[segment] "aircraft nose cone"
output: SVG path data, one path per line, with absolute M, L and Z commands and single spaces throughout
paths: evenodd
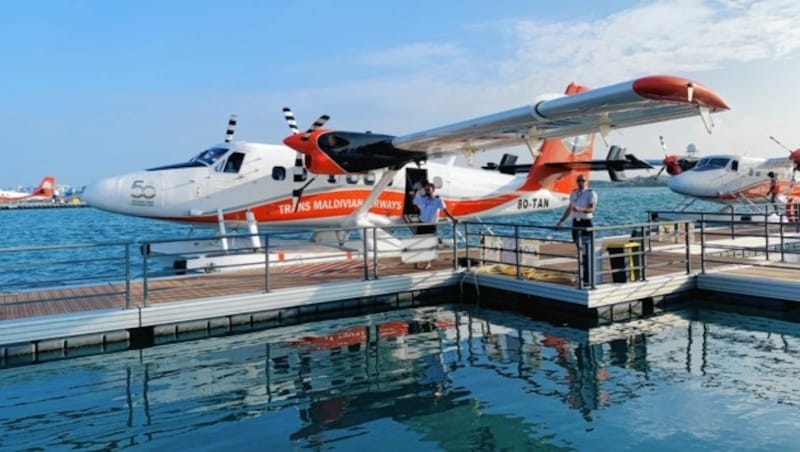
M 83 193 L 83 199 L 89 206 L 105 210 L 113 210 L 113 206 L 118 196 L 118 192 L 117 179 L 110 179 L 101 180 L 86 186 Z
M 685 185 L 683 178 L 680 176 L 672 176 L 668 181 L 668 188 L 672 191 L 681 194 L 686 194 L 684 185 Z

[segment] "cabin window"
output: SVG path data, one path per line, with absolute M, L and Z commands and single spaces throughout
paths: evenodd
M 239 152 L 233 152 L 228 158 L 224 165 L 223 172 L 228 173 L 238 173 L 242 165 L 244 158 L 244 154 Z
M 375 174 L 370 172 L 371 173 L 367 173 L 364 177 L 364 182 L 366 185 L 370 185 L 370 186 L 375 184 Z
M 329 175 L 327 179 L 328 183 L 335 184 L 339 182 L 338 177 L 335 175 Z
M 754 169 L 752 168 L 750 168 L 748 172 L 749 177 L 754 175 Z
M 351 175 L 347 175 L 346 180 L 348 184 L 357 184 L 359 180 L 359 176 L 357 175 L 349 174 Z
M 277 166 L 272 168 L 272 176 L 273 180 L 280 181 L 285 180 L 286 178 L 286 169 L 281 166 Z
M 731 169 L 734 171 L 738 171 L 738 162 L 739 161 L 733 160 L 731 164 Z
M 441 177 L 437 176 L 435 177 L 434 177 L 432 182 L 436 188 L 437 189 L 441 189 L 443 186 L 443 181 Z

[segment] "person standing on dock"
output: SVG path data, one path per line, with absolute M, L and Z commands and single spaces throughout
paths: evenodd
M 775 172 L 771 171 L 768 173 L 769 179 L 769 184 L 768 196 L 769 200 L 773 207 L 776 211 L 778 210 L 777 205 L 777 197 L 779 193 L 779 188 L 777 176 Z
M 436 223 L 439 218 L 440 211 L 443 211 L 455 224 L 456 220 L 447 209 L 443 200 L 438 195 L 434 195 L 435 187 L 433 183 L 429 182 L 424 182 L 424 192 L 417 193 L 414 199 L 414 204 L 418 207 L 420 212 L 419 216 L 421 223 L 427 224 L 417 227 L 417 234 L 436 234 Z M 429 261 L 424 268 L 428 270 L 431 266 Z
M 556 227 L 560 227 L 567 217 L 571 216 L 573 220 L 572 227 L 572 234 L 573 240 L 576 246 L 580 246 L 580 239 L 584 229 L 592 227 L 592 222 L 593 214 L 596 208 L 598 199 L 596 193 L 592 190 L 586 187 L 586 180 L 585 176 L 581 174 L 576 177 L 577 188 L 570 193 L 569 205 L 558 222 Z

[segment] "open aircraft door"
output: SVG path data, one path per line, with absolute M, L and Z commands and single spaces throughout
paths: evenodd
M 421 189 L 422 183 L 427 180 L 427 169 L 413 168 L 406 168 L 405 182 L 406 180 L 403 210 L 403 216 L 406 223 L 419 223 L 419 210 L 414 204 L 414 199 L 417 189 Z

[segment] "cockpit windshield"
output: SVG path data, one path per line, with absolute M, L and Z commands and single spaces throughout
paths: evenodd
M 730 158 L 716 157 L 701 158 L 693 169 L 695 171 L 702 171 L 716 169 L 726 168 L 731 160 Z
M 207 165 L 213 165 L 229 150 L 226 148 L 212 148 L 205 150 L 196 156 L 191 158 L 189 162 L 201 162 Z

